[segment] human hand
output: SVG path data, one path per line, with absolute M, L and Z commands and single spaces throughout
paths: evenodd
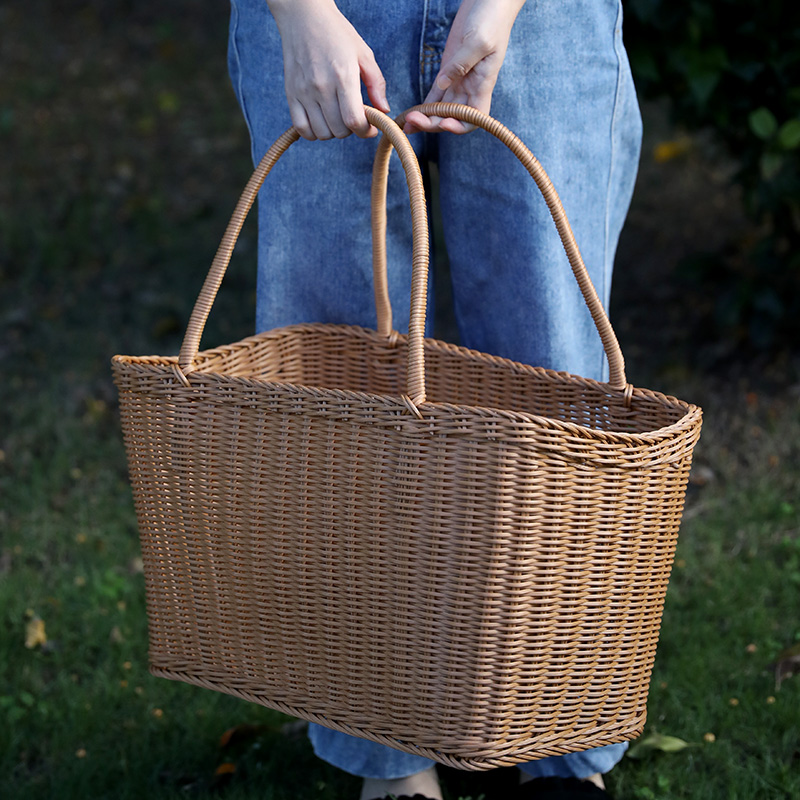
M 343 138 L 353 133 L 362 138 L 377 136 L 377 129 L 366 120 L 361 92 L 361 81 L 365 84 L 371 104 L 387 114 L 390 110 L 386 97 L 385 80 L 370 48 L 336 6 L 334 0 L 267 0 L 280 34 L 283 48 L 285 89 L 292 123 L 302 137 L 311 140 L 318 139 Z
M 492 94 L 505 56 L 512 27 L 525 0 L 463 0 L 454 20 L 445 47 L 439 73 L 424 103 L 447 102 L 466 104 L 488 114 L 491 106 Z M 406 117 L 405 133 L 447 131 L 460 134 L 467 133 L 475 127 L 458 120 L 436 117 L 428 117 L 418 112 L 412 112 Z

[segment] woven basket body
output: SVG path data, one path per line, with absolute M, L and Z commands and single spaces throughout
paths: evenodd
M 512 362 L 433 340 L 424 341 L 425 393 L 422 404 L 408 396 L 411 338 L 347 326 L 301 325 L 271 331 L 228 346 L 193 354 L 190 375 L 174 357 L 115 357 L 114 366 L 145 564 L 152 672 L 205 686 L 462 768 L 484 769 L 631 739 L 643 729 L 650 675 L 694 444 L 700 433 L 700 409 L 647 390 L 616 387 Z

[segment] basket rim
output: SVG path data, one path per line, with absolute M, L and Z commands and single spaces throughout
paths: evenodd
M 232 343 L 198 352 L 196 359 L 197 369 L 189 374 L 189 380 L 272 390 L 288 391 L 299 396 L 311 396 L 321 400 L 326 397 L 372 403 L 383 407 L 396 406 L 398 413 L 397 424 L 408 423 L 422 429 L 443 415 L 450 419 L 455 413 L 490 420 L 500 418 L 511 423 L 530 425 L 561 431 L 583 438 L 627 445 L 652 445 L 692 432 L 702 422 L 702 409 L 696 405 L 658 391 L 632 386 L 632 399 L 645 398 L 683 412 L 682 416 L 670 425 L 643 432 L 608 431 L 523 411 L 517 411 L 490 406 L 464 405 L 427 401 L 418 406 L 423 419 L 416 418 L 400 395 L 388 395 L 231 375 L 221 372 L 203 372 L 208 362 L 267 339 L 305 332 L 310 333 L 350 334 L 386 342 L 392 347 L 408 339 L 408 335 L 395 333 L 388 340 L 373 329 L 355 325 L 327 323 L 298 323 L 254 334 Z M 516 372 L 539 376 L 568 385 L 580 384 L 611 397 L 621 397 L 625 392 L 606 383 L 567 372 L 538 367 L 464 347 L 433 338 L 425 338 L 426 347 L 446 350 L 512 369 Z M 113 365 L 132 366 L 147 370 L 149 366 L 159 375 L 166 367 L 175 377 L 175 383 L 180 385 L 178 374 L 178 356 L 147 355 L 143 356 L 115 355 L 112 359 Z

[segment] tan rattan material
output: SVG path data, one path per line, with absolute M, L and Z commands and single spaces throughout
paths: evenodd
M 145 565 L 152 673 L 208 687 L 461 768 L 484 769 L 631 739 L 643 730 L 648 687 L 693 448 L 700 433 L 701 411 L 691 404 L 628 385 L 614 334 L 590 286 L 554 192 L 537 161 L 498 123 L 462 107 L 428 109 L 484 126 L 511 146 L 543 189 L 600 330 L 611 365 L 609 384 L 508 361 L 434 340 L 423 341 L 428 238 L 422 184 L 413 151 L 397 125 L 372 108 L 367 114 L 398 150 L 408 178 L 413 215 L 414 267 L 411 335 L 392 333 L 388 298 L 379 314 L 381 331 L 339 325 L 307 324 L 274 330 L 222 347 L 198 353 L 200 336 L 246 212 L 273 163 L 298 136 L 290 130 L 270 149 L 243 194 L 194 310 L 180 357 L 117 357 L 113 360 Z M 376 165 L 374 208 L 378 302 L 381 309 L 383 177 L 390 149 L 381 144 Z

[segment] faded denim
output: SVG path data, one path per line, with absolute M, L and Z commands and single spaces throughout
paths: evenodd
M 519 14 L 493 97 L 492 114 L 520 136 L 540 160 L 560 194 L 585 261 L 601 299 L 608 305 L 614 254 L 633 190 L 641 142 L 641 119 L 622 39 L 620 0 L 529 0 Z M 600 379 L 607 378 L 607 366 L 600 342 L 573 278 L 545 204 L 532 180 L 510 152 L 482 130 L 468 135 L 416 135 L 411 139 L 424 165 L 433 160 L 439 168 L 443 226 L 452 277 L 455 313 L 461 344 L 528 363 Z M 333 322 L 375 327 L 369 218 L 371 169 L 376 140 L 349 139 L 296 143 L 269 175 L 259 199 L 259 253 L 256 326 L 259 331 L 299 322 Z M 338 0 L 339 7 L 372 48 L 387 81 L 387 95 L 395 113 L 423 101 L 436 76 L 448 32 L 460 0 Z M 254 162 L 291 123 L 283 89 L 282 44 L 264 0 L 232 0 L 229 47 L 230 76 L 251 134 Z M 311 742 L 320 758 L 362 777 L 397 778 L 425 769 L 431 761 L 316 726 L 311 726 Z M 407 330 L 410 277 L 410 216 L 402 169 L 395 157 L 390 175 L 388 224 L 389 286 L 397 330 Z M 572 755 L 544 759 L 522 766 L 533 775 L 583 776 L 609 770 L 622 756 L 626 745 L 620 744 Z

